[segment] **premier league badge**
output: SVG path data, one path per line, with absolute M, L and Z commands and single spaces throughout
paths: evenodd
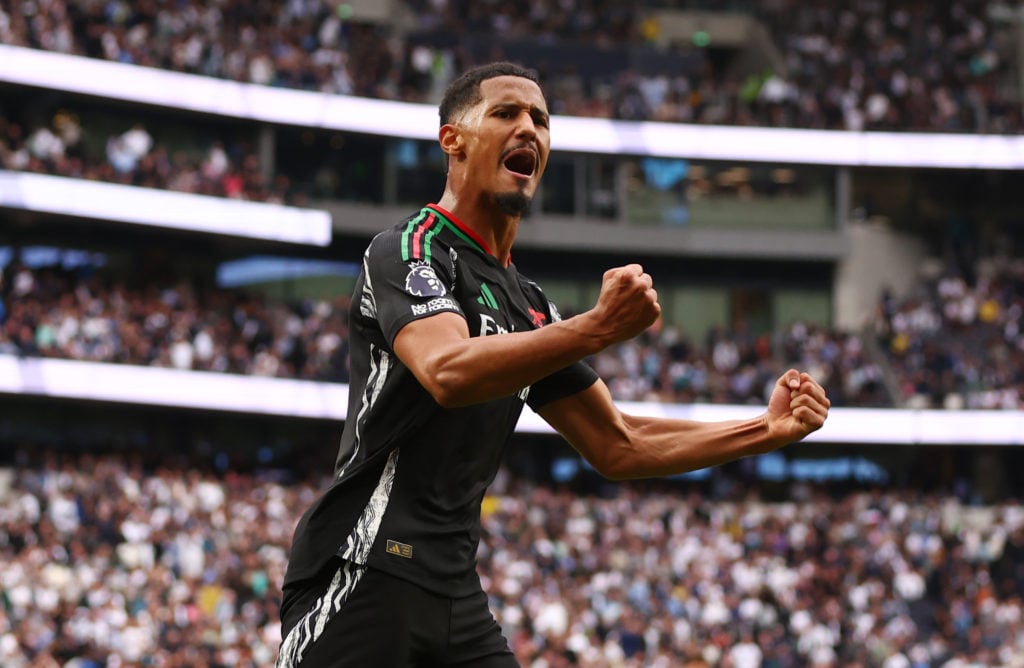
M 438 297 L 443 296 L 447 293 L 444 285 L 437 276 L 433 268 L 427 264 L 413 264 L 405 280 L 405 291 L 411 295 L 421 297 Z

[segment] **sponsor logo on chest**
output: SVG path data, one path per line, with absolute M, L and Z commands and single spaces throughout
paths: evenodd
M 480 321 L 480 325 L 479 336 L 486 336 L 494 334 L 504 334 L 515 330 L 514 324 L 507 328 L 501 324 L 492 316 L 487 314 L 479 313 Z

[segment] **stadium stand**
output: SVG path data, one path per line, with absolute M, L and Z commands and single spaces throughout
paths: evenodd
M 699 402 L 760 405 L 778 374 L 789 366 L 812 369 L 825 384 L 836 406 L 881 407 L 906 403 L 921 408 L 1021 409 L 1022 356 L 1020 269 L 1007 269 L 986 274 L 970 290 L 961 276 L 945 276 L 935 284 L 921 284 L 919 294 L 895 303 L 883 298 L 877 320 L 869 323 L 888 359 L 874 360 L 865 351 L 865 341 L 855 333 L 843 333 L 801 321 L 776 334 L 754 334 L 741 328 L 709 331 L 702 344 L 682 335 L 678 327 L 663 324 L 637 339 L 604 351 L 591 360 L 617 399 L 630 401 Z M 346 323 L 349 297 L 285 301 L 242 290 L 201 288 L 186 281 L 168 284 L 143 280 L 142 276 L 95 276 L 93 268 L 66 271 L 54 266 L 34 270 L 12 262 L 6 289 L 0 289 L 6 312 L 0 328 L 0 352 L 24 356 L 36 356 L 340 382 L 347 382 Z M 888 396 L 884 375 L 894 376 L 902 395 Z M 992 357 L 1001 361 L 996 367 L 985 364 Z
M 197 288 L 184 280 L 172 285 L 148 282 L 138 275 L 110 278 L 94 276 L 82 277 L 54 266 L 35 271 L 17 263 L 8 267 L 11 278 L 5 301 L 10 304 L 2 325 L 0 352 L 23 356 L 37 356 L 265 376 L 302 378 L 340 383 L 347 381 L 347 338 L 348 296 L 290 304 L 236 291 Z M 135 279 L 135 285 L 121 282 Z
M 742 484 L 618 486 L 612 494 L 592 482 L 574 487 L 540 482 L 505 469 L 486 500 L 479 570 L 492 593 L 492 606 L 523 666 L 647 666 L 1018 665 L 1023 660 L 1021 603 L 1024 592 L 1024 514 L 1017 502 L 967 503 L 953 496 L 885 486 L 790 483 L 783 501 L 766 498 Z M 259 667 L 271 663 L 280 634 L 276 608 L 293 525 L 324 480 L 284 480 L 238 463 L 218 472 L 186 460 L 184 447 L 176 455 L 135 450 L 116 455 L 26 448 L 11 456 L 19 474 L 5 483 L 0 549 L 5 603 L 0 620 L 0 657 L 5 667 L 70 666 L 143 665 Z
M 968 164 L 946 169 L 702 159 L 680 160 L 571 152 L 551 167 L 539 217 L 525 223 L 519 263 L 571 309 L 587 308 L 599 270 L 629 254 L 656 268 L 667 317 L 647 334 L 590 360 L 622 402 L 652 402 L 667 411 L 714 405 L 748 411 L 763 403 L 765 382 L 791 363 L 813 370 L 840 408 L 885 409 L 918 431 L 874 429 L 880 412 L 849 413 L 847 436 L 661 482 L 608 485 L 548 432 L 522 430 L 487 501 L 479 560 L 494 610 L 523 666 L 941 667 L 1024 666 L 1024 513 L 1021 509 L 1024 388 L 1020 200 L 1012 170 Z M 345 388 L 345 316 L 353 264 L 372 230 L 436 193 L 441 166 L 425 141 L 229 116 L 16 81 L 0 62 L 0 509 L 0 667 L 269 666 L 277 649 L 279 586 L 296 514 L 326 482 L 343 416 L 322 408 L 317 390 Z M 359 3 L 105 3 L 49 0 L 0 4 L 0 45 L 290 90 L 429 103 L 459 69 L 496 56 L 519 57 L 541 68 L 554 110 L 566 116 L 724 125 L 934 133 L 1013 136 L 1022 130 L 1015 10 L 998 2 L 853 2 L 838 11 L 827 3 L 789 0 L 620 3 L 584 0 L 553 3 L 379 2 L 386 19 Z M 174 207 L 214 199 L 259 206 L 237 210 L 241 228 L 176 227 L 157 219 L 125 220 L 112 204 L 129 191 L 155 203 L 157 190 L 181 194 Z M 292 224 L 318 207 L 334 217 L 329 243 L 245 233 L 255 211 Z M 168 405 L 157 370 L 179 372 L 196 387 L 232 378 L 231 392 Z M 32 200 L 19 189 L 79 186 L 93 208 L 74 209 L 63 196 Z M 53 388 L 50 361 L 81 361 L 84 379 Z M 97 389 L 124 367 L 142 371 L 112 399 Z M 556 219 L 570 243 L 531 235 Z M 566 253 L 572 242 L 604 239 L 597 251 Z M 102 181 L 132 190 L 93 190 Z
M 110 136 L 91 136 L 79 119 L 100 119 L 97 104 L 62 95 L 57 102 L 40 102 L 38 92 L 24 108 L 14 104 L 10 94 L 0 98 L 14 114 L 0 117 L 0 161 L 15 172 L 48 173 L 85 181 L 98 181 L 273 203 L 299 204 L 308 201 L 305 192 L 316 192 L 308 178 L 290 172 L 291 162 L 271 177 L 249 146 L 258 142 L 251 131 L 236 129 L 229 146 L 216 138 L 223 124 L 190 122 L 191 136 L 184 141 L 180 118 L 156 113 L 149 122 L 170 144 L 164 148 L 140 122 L 145 110 L 115 111 L 113 125 L 129 129 Z M 787 339 L 820 326 L 827 316 L 821 311 L 809 321 L 774 315 L 774 332 L 757 331 L 761 349 L 754 351 L 750 334 L 740 335 L 738 328 L 750 326 L 719 310 L 719 315 L 694 327 L 691 310 L 668 312 L 666 327 L 641 343 L 646 363 L 638 365 L 636 343 L 603 354 L 600 366 L 619 399 L 735 403 L 760 401 L 765 379 L 785 364 L 797 361 L 792 352 L 800 348 Z M 821 370 L 838 405 L 880 406 L 884 405 L 943 406 L 951 389 L 931 390 L 918 362 L 905 363 L 906 336 L 894 339 L 895 349 L 884 339 L 878 342 L 895 356 L 875 354 L 873 336 L 862 340 L 862 325 L 884 334 L 893 326 L 884 309 L 871 314 L 877 321 L 869 323 L 866 316 L 826 335 L 832 342 L 820 352 L 830 358 L 811 362 Z M 952 407 L 965 402 L 972 408 L 1015 408 L 1020 404 L 1018 311 L 1007 267 L 994 283 L 1002 291 L 998 299 L 989 299 L 987 310 L 957 315 L 957 327 L 942 327 L 950 318 L 936 319 L 929 326 L 933 334 L 962 336 L 977 343 L 993 317 L 1004 330 L 1004 363 L 999 374 L 980 374 L 975 370 L 958 371 L 961 385 L 971 382 L 970 397 L 964 399 L 964 386 L 949 399 Z M 149 342 L 151 349 L 163 352 L 162 358 L 124 354 L 106 345 L 104 359 L 180 367 L 196 337 L 207 340 L 200 327 L 179 323 L 179 335 L 187 329 L 188 343 L 177 341 L 178 361 L 170 363 L 167 351 L 175 342 Z M 4 347 L 22 354 L 42 354 L 78 359 L 97 359 L 92 353 L 38 349 L 22 330 L 25 307 L 4 322 Z M 281 352 L 261 353 L 261 374 L 344 381 L 344 361 L 316 363 L 334 367 L 328 372 L 320 368 L 295 371 L 289 363 L 279 372 Z M 733 208 L 746 197 L 738 187 L 730 194 L 715 194 L 721 187 L 693 178 L 691 188 L 708 190 L 705 213 L 723 208 L 726 217 L 740 216 L 745 210 Z M 309 314 L 310 303 L 261 303 L 259 295 L 231 295 L 261 310 Z M 132 167 L 111 152 L 111 144 L 121 141 L 141 147 Z M 754 202 L 763 210 L 792 201 L 787 193 L 757 193 Z M 727 348 L 746 344 L 741 368 L 736 361 L 713 360 L 715 349 L 731 358 Z M 31 338 L 42 337 L 46 349 L 51 327 L 33 316 Z M 586 307 L 586 296 L 575 295 L 562 305 L 569 310 Z M 211 368 L 252 369 L 252 362 L 218 363 Z M 71 289 L 78 277 L 67 271 L 60 289 Z M 988 253 L 1008 253 L 1006 245 L 989 241 Z M 278 351 L 294 348 L 287 334 L 276 343 Z M 729 332 L 723 341 L 711 341 L 713 327 Z M 765 270 L 780 287 L 778 266 Z M 927 294 L 927 286 L 905 289 L 906 294 Z M 977 194 L 979 202 L 1002 187 L 998 186 Z M 107 281 L 122 283 L 126 276 L 109 275 Z M 536 259 L 540 272 L 547 271 L 547 260 Z M 905 327 L 906 316 L 898 316 L 896 327 Z M 735 265 L 736 272 L 750 273 L 749 267 Z M 166 284 L 147 286 L 157 291 L 170 288 Z M 271 193 L 265 185 L 270 180 L 279 189 Z M 223 291 L 208 298 L 220 300 L 228 295 Z M 55 299 L 60 291 L 50 289 L 47 298 Z M 721 183 L 726 172 L 722 170 L 713 182 Z M 987 260 L 1009 266 L 1005 258 Z M 247 355 L 256 356 L 257 341 Z M 324 342 L 308 343 L 321 350 Z M 699 359 L 686 360 L 692 350 Z M 937 187 L 910 183 L 908 187 Z M 690 204 L 696 212 L 700 198 Z M 364 240 L 351 239 L 354 248 Z M 837 359 L 836 348 L 846 351 Z M 966 273 L 974 275 L 970 261 Z M 9 279 L 6 291 L 15 289 Z M 193 368 L 207 368 L 201 361 Z
M 365 21 L 352 14 L 352 5 L 321 2 L 256 5 L 232 1 L 211 6 L 189 2 L 159 10 L 153 5 L 122 5 L 115 11 L 72 2 L 47 2 L 31 13 L 5 12 L 3 42 L 148 66 L 270 85 L 409 101 L 431 101 L 450 72 L 496 57 L 542 62 L 557 113 L 639 120 L 820 128 L 1015 133 L 1022 129 L 1021 114 L 1011 91 L 1013 64 L 1012 13 L 986 11 L 991 3 L 980 0 L 936 4 L 856 2 L 838 12 L 824 2 L 679 3 L 630 3 L 576 1 L 549 6 L 542 3 L 415 2 L 387 3 L 410 24 Z M 744 67 L 737 56 L 714 53 L 718 36 L 699 29 L 682 36 L 674 26 L 688 23 L 687 9 L 698 14 L 704 9 L 731 10 L 736 20 L 756 18 L 767 32 L 766 66 Z M 467 36 L 456 44 L 452 34 Z
M 889 354 L 908 404 L 928 407 L 988 409 L 1020 409 L 1024 395 L 1024 378 L 1021 361 L 1024 350 L 1021 326 L 1022 269 L 1018 260 L 986 258 L 960 271 L 954 267 L 922 283 L 915 292 L 900 300 L 883 295 L 876 324 L 879 340 Z
M 222 139 L 211 138 L 203 145 L 189 151 L 177 146 L 172 149 L 157 142 L 141 121 L 126 121 L 124 131 L 104 137 L 83 126 L 74 109 L 60 108 L 49 118 L 38 118 L 17 104 L 0 105 L 0 168 L 189 193 L 268 202 L 294 204 L 299 197 L 291 189 L 288 177 L 282 173 L 269 183 L 258 156 L 242 142 L 225 145 Z
M 2 293 L 6 313 L 0 331 L 0 353 L 291 378 L 346 382 L 348 297 L 286 302 L 246 291 L 198 287 L 183 280 L 171 285 L 148 281 L 142 275 L 109 276 L 93 267 L 63 271 L 59 266 L 33 269 L 14 262 L 8 266 L 9 281 Z M 761 405 L 773 381 L 788 365 L 813 369 L 830 389 L 836 405 L 873 406 L 892 405 L 885 397 L 880 368 L 865 358 L 859 339 L 798 321 L 777 341 L 767 334 L 756 336 L 740 331 L 712 331 L 702 345 L 681 336 L 677 328 L 665 325 L 595 356 L 592 363 L 618 399 L 630 401 L 702 402 Z

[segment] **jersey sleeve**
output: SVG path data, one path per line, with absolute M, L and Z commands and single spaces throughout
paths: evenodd
M 401 328 L 411 321 L 445 312 L 452 312 L 465 316 L 453 293 L 455 278 L 455 265 L 446 248 L 435 240 L 426 240 L 427 245 L 420 247 L 420 252 L 411 255 L 403 250 L 403 239 L 398 234 L 384 234 L 377 237 L 369 247 L 364 258 L 365 290 L 372 301 L 372 308 L 382 333 L 390 345 Z
M 533 384 L 527 397 L 527 403 L 535 411 L 551 402 L 587 389 L 600 377 L 587 363 L 578 362 L 554 373 Z
M 581 361 L 567 367 L 548 376 L 532 385 L 527 398 L 528 405 L 535 411 L 547 404 L 558 399 L 571 395 L 586 389 L 598 380 L 599 376 L 589 365 Z M 555 304 L 546 298 L 538 285 L 534 284 L 532 286 L 546 305 L 548 323 L 561 321 L 561 316 Z

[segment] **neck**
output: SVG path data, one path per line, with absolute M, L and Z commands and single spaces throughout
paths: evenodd
M 447 189 L 437 204 L 460 220 L 463 224 L 471 229 L 483 240 L 493 256 L 506 267 L 510 264 L 511 251 L 521 218 L 517 216 L 510 216 L 499 210 L 490 202 L 470 202 L 457 196 Z

